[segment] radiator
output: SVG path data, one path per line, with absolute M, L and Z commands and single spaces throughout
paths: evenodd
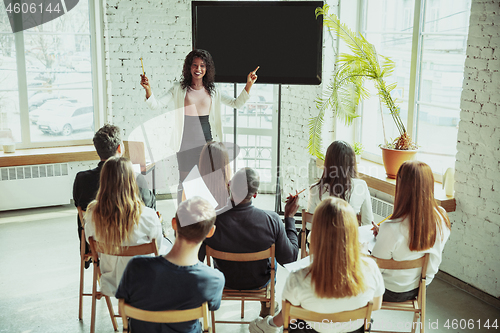
M 69 168 L 68 163 L 61 163 L 59 164 L 51 164 L 8 167 L 0 168 L 0 211 L 56 205 L 69 204 L 72 196 L 72 191 L 73 177 L 69 175 Z
M 372 196 L 371 199 L 373 215 L 374 215 L 374 220 L 375 224 L 380 222 L 393 213 L 394 204 L 388 202 Z

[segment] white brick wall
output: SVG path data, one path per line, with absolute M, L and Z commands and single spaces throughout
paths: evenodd
M 315 106 L 314 100 L 321 91 L 321 86 L 282 86 L 281 125 L 281 142 L 280 147 L 281 151 L 281 176 L 283 187 L 283 200 L 290 193 L 295 193 L 295 190 L 300 191 L 305 188 L 309 188 L 309 167 L 311 158 L 307 148 L 309 133 L 309 127 L 308 123 L 309 119 L 317 114 L 317 110 Z M 301 197 L 300 203 L 303 207 L 307 207 L 307 189 Z
M 160 94 L 171 86 L 173 82 L 180 79 L 183 61 L 186 55 L 191 49 L 191 1 L 185 0 L 147 1 L 109 0 L 104 3 L 105 21 L 105 56 L 107 68 L 108 121 L 122 128 L 125 140 L 129 139 L 142 140 L 142 131 L 139 126 L 148 120 L 162 114 L 163 110 L 151 111 L 144 102 L 145 93 L 140 83 L 141 65 L 140 58 L 143 58 L 145 70 L 155 94 Z M 162 117 L 154 126 L 155 130 L 147 126 L 148 139 L 153 149 L 153 158 L 156 163 L 156 185 L 159 193 L 172 193 L 170 186 L 177 187 L 178 175 L 172 166 L 176 166 L 175 158 L 165 161 L 164 148 L 158 143 L 162 141 L 158 134 L 167 136 L 168 118 Z
M 441 269 L 458 278 L 496 297 L 500 297 L 500 244 L 499 240 L 500 230 L 500 86 L 500 2 L 496 0 L 483 1 L 477 0 L 472 3 L 467 53 L 463 86 L 461 109 L 461 120 L 459 126 L 456 161 L 456 189 L 457 211 L 450 214 L 452 225 L 452 232 L 444 253 Z

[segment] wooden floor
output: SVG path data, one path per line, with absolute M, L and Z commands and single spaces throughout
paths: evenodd
M 78 320 L 79 245 L 76 226 L 76 209 L 70 205 L 54 207 L 6 212 L 0 212 L 0 332 L 19 333 L 66 332 L 90 332 L 90 298 L 84 299 L 84 313 L 82 322 Z M 426 329 L 431 324 L 439 329 L 426 330 L 430 332 L 492 332 L 496 330 L 477 329 L 478 319 L 483 323 L 489 318 L 491 324 L 496 319 L 500 326 L 500 311 L 463 291 L 435 278 L 428 290 L 428 307 Z M 376 325 L 392 325 L 396 327 L 404 328 L 405 322 L 411 321 L 411 315 L 377 311 L 373 316 Z M 114 332 L 104 301 L 98 301 L 96 332 Z M 239 318 L 239 305 L 233 302 L 224 302 L 215 315 L 219 318 Z M 475 329 L 448 329 L 444 326 L 449 319 L 450 325 L 453 319 L 474 320 Z M 166 221 L 170 221 L 175 209 L 173 202 L 168 200 L 158 201 L 158 209 L 163 215 Z M 231 325 L 217 324 L 217 333 L 248 332 L 247 325 Z M 260 305 L 255 302 L 246 305 L 245 320 L 252 320 L 258 316 Z M 278 271 L 277 298 L 281 299 L 281 292 L 287 273 L 281 266 Z M 262 196 L 255 205 L 273 209 L 274 201 Z M 86 289 L 91 290 L 91 269 L 86 274 Z

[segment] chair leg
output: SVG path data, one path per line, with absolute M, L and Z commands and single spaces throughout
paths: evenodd
M 109 296 L 104 296 L 107 304 L 108 310 L 110 314 L 111 320 L 115 331 L 118 331 L 118 327 L 112 304 Z
M 95 333 L 95 326 L 96 310 L 97 290 L 97 270 L 95 266 L 94 265 L 93 272 L 93 280 L 92 295 L 91 320 L 90 333 Z
M 416 332 L 416 328 L 419 322 L 419 313 L 417 312 L 415 312 L 413 318 L 412 324 L 412 328 L 411 333 L 415 333 Z M 421 320 L 420 321 L 420 322 L 423 327 L 423 324 Z
M 217 332 L 215 330 L 215 311 L 211 311 L 211 317 L 212 325 L 212 329 L 213 333 Z
M 245 318 L 244 317 L 244 299 L 242 299 L 241 304 L 241 319 Z
M 82 306 L 83 308 L 83 300 L 84 276 L 84 266 L 85 264 L 83 255 L 81 255 L 81 259 L 80 276 L 79 298 L 79 320 L 82 320 L 82 316 L 83 311 Z

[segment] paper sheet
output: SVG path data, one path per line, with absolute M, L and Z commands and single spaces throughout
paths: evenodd
M 306 256 L 308 257 L 303 258 L 291 263 L 285 264 L 284 266 L 289 272 L 293 272 L 306 267 L 310 265 L 310 256 Z
M 365 225 L 358 228 L 359 234 L 359 242 L 362 244 L 367 243 L 368 247 L 367 249 L 371 252 L 372 251 L 374 247 L 376 242 L 376 238 L 374 237 L 373 232 L 371 229 L 374 226 L 370 225 Z
M 197 166 L 195 166 L 190 172 L 183 183 L 183 186 L 186 198 L 187 199 L 197 196 L 201 197 L 208 201 L 214 208 L 218 206 L 218 204 L 216 200 L 213 196 L 203 180 L 201 176 Z M 222 172 L 221 169 L 217 171 Z

